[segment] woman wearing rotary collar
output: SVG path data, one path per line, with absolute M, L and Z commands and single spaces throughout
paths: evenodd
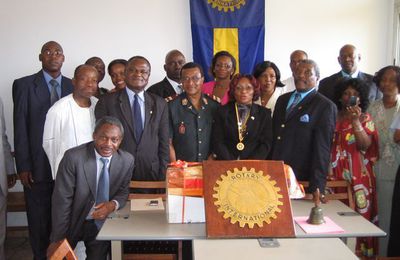
M 238 74 L 231 80 L 229 91 L 229 95 L 232 101 L 226 105 L 219 108 L 213 125 L 212 140 L 214 159 L 221 160 L 254 159 L 266 159 L 271 149 L 272 137 L 272 130 L 271 111 L 253 102 L 259 98 L 260 92 L 260 86 L 256 79 L 250 75 L 244 75 Z

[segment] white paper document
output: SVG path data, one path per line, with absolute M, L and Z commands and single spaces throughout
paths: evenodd
M 131 202 L 131 211 L 150 211 L 159 210 L 163 211 L 164 210 L 164 206 L 161 196 L 160 198 L 150 199 L 132 199 Z

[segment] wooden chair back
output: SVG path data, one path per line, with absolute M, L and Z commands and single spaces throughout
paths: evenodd
M 354 210 L 355 209 L 355 205 L 354 200 L 352 193 L 352 189 L 351 185 L 348 181 L 344 180 L 337 180 L 335 181 L 327 181 L 326 186 L 326 188 L 331 188 L 333 189 L 338 188 L 342 188 L 339 192 L 331 193 L 325 193 L 325 195 L 326 199 L 331 200 L 344 200 L 348 201 L 348 204 L 350 208 Z M 299 181 L 299 184 L 303 185 L 304 189 L 305 188 L 309 187 L 309 182 L 305 181 Z M 305 199 L 312 199 L 312 194 L 306 193 Z
M 161 197 L 164 202 L 167 198 L 166 189 L 166 181 L 131 181 L 129 187 L 132 189 L 164 189 L 165 193 L 129 193 L 129 200 L 134 199 L 153 199 Z M 126 260 L 171 260 L 182 259 L 182 241 L 178 241 L 178 254 L 164 253 L 155 253 L 151 252 L 147 253 L 139 253 L 135 254 L 129 253 L 123 253 L 123 259 Z M 141 247 L 140 241 L 130 241 L 130 246 L 135 248 L 136 244 Z M 166 241 L 166 248 L 168 245 L 168 241 Z M 154 241 L 155 245 L 158 241 Z M 153 245 L 149 245 L 150 247 Z
M 133 189 L 139 189 L 137 188 L 146 189 L 164 189 L 165 191 L 164 193 L 130 193 L 128 198 L 131 199 L 150 199 L 159 198 L 161 197 L 165 202 L 167 197 L 166 193 L 166 181 L 131 181 L 130 184 L 130 188 Z
M 78 260 L 77 256 L 75 255 L 74 251 L 71 247 L 67 240 L 68 239 L 64 239 L 58 246 L 51 255 L 50 254 L 49 260 L 57 260 L 64 259 L 64 258 L 68 260 Z

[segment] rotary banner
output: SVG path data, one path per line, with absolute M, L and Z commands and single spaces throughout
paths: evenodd
M 265 10 L 265 0 L 190 0 L 191 21 L 193 54 L 193 60 L 201 65 L 206 72 L 210 66 L 212 58 L 215 53 L 224 50 L 229 51 L 236 59 L 238 64 L 237 68 L 237 72 L 246 73 L 251 73 L 255 65 L 264 60 Z M 209 74 L 205 73 L 206 81 L 213 80 Z

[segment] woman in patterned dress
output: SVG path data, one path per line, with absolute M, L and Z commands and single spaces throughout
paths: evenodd
M 335 99 L 338 110 L 337 121 L 331 155 L 332 171 L 329 175 L 329 179 L 334 180 L 346 180 L 351 183 L 356 204 L 356 211 L 367 219 L 372 222 L 376 222 L 377 218 L 375 175 L 373 171 L 373 165 L 377 158 L 378 154 L 378 135 L 370 115 L 366 111 L 369 103 L 368 98 L 368 88 L 365 83 L 357 79 L 350 79 L 340 82 L 336 88 Z M 364 255 L 368 256 L 372 256 L 376 254 L 376 243 L 375 239 L 369 238 L 357 238 L 357 250 Z

